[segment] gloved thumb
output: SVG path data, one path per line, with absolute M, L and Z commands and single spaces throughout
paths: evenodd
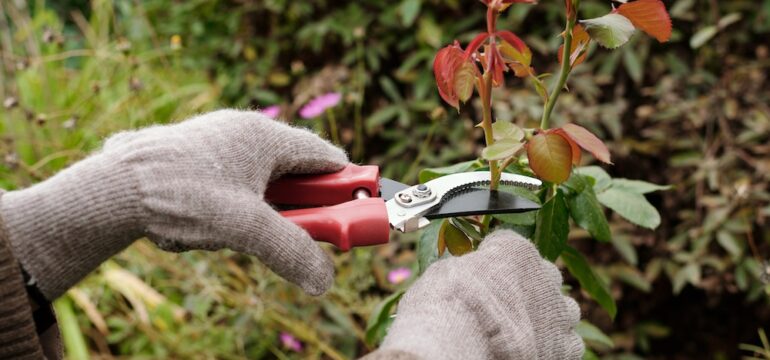
M 273 172 L 274 178 L 284 174 L 311 174 L 333 172 L 340 170 L 349 163 L 348 157 L 343 150 L 337 147 L 307 130 L 294 128 L 287 129 L 291 133 L 284 137 L 286 143 L 282 145 L 283 150 L 276 162 L 276 167 Z

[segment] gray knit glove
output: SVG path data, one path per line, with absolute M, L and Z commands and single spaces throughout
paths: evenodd
M 258 112 L 223 110 L 199 116 L 176 125 L 155 127 L 117 134 L 106 141 L 102 150 L 45 181 L 27 189 L 7 193 L 2 199 L 0 213 L 6 224 L 13 252 L 47 298 L 56 298 L 111 256 L 122 250 L 138 238 L 146 236 L 164 249 L 178 251 L 193 249 L 215 250 L 227 248 L 255 256 L 279 275 L 303 288 L 308 294 L 322 294 L 332 284 L 334 271 L 332 261 L 305 231 L 283 218 L 262 199 L 268 181 L 289 173 L 313 173 L 337 171 L 349 162 L 344 152 L 307 131 L 293 128 L 270 119 Z
M 583 342 L 574 329 L 580 318 L 580 310 L 575 301 L 561 294 L 562 277 L 556 266 L 541 258 L 533 244 L 512 231 L 498 231 L 485 238 L 477 252 L 459 257 L 439 261 L 433 265 L 405 295 L 398 305 L 396 318 L 379 350 L 367 356 L 367 360 L 390 359 L 580 359 L 584 351 Z

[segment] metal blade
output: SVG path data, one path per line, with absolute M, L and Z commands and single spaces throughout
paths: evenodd
M 423 216 L 429 219 L 475 215 L 511 213 L 517 213 L 538 210 L 540 205 L 527 199 L 502 190 L 498 191 L 485 188 L 470 188 L 463 192 L 455 195 L 446 200 Z
M 392 199 L 396 193 L 400 192 L 410 187 L 411 186 L 386 178 L 380 178 L 380 197 L 386 201 Z
M 537 204 L 532 204 L 522 199 L 516 199 L 517 192 L 502 194 L 498 191 L 495 195 L 488 190 L 491 174 L 487 171 L 480 171 L 452 174 L 437 178 L 422 184 L 410 187 L 395 194 L 393 198 L 386 201 L 386 207 L 391 227 L 402 232 L 414 231 L 427 226 L 429 214 L 438 214 L 433 217 L 442 217 L 472 214 L 504 213 L 521 211 L 534 210 L 538 208 Z M 513 174 L 503 173 L 500 179 L 501 190 L 505 187 L 520 188 L 533 190 L 538 188 L 543 184 L 540 180 L 525 176 Z M 485 193 L 463 196 L 458 200 L 454 198 L 481 188 Z M 451 201 L 452 208 L 443 206 Z M 465 203 L 470 200 L 474 202 Z

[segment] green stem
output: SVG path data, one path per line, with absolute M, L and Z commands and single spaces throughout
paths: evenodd
M 327 117 L 329 128 L 330 135 L 332 140 L 334 144 L 339 145 L 341 144 L 340 141 L 338 132 L 337 127 L 336 119 L 332 110 L 331 109 L 327 109 Z
M 494 136 L 492 126 L 491 94 L 492 90 L 492 84 L 491 73 L 485 73 L 482 82 L 484 87 L 484 91 L 481 91 L 482 105 L 482 121 L 481 126 L 484 132 L 486 145 L 491 146 L 494 142 Z M 491 175 L 492 174 L 490 187 L 492 190 L 496 190 L 498 186 L 500 177 L 500 171 L 498 168 L 498 162 L 493 160 L 489 161 Z
M 492 126 L 492 88 L 493 83 L 491 70 L 491 66 L 487 66 L 487 72 L 482 75 L 479 91 L 482 104 L 482 121 L 481 126 L 484 131 L 486 146 L 491 146 L 494 142 L 494 136 Z M 497 190 L 501 176 L 501 171 L 498 167 L 498 162 L 494 160 L 489 160 L 490 171 L 491 175 L 490 184 L 490 190 Z M 487 10 L 487 32 L 491 34 L 496 31 L 496 21 L 499 13 L 490 7 Z M 487 214 L 483 216 L 481 221 L 482 225 L 480 230 L 483 236 L 488 233 L 490 224 L 493 216 Z M 494 37 L 490 37 L 490 46 L 496 46 Z
M 492 126 L 491 100 L 492 84 L 491 73 L 488 72 L 483 75 L 482 81 L 483 90 L 480 91 L 482 103 L 482 121 L 481 126 L 484 131 L 486 144 L 488 146 L 494 144 L 494 136 Z M 491 160 L 489 161 L 491 177 L 490 189 L 495 190 L 498 188 L 499 182 L 501 176 L 497 161 Z M 490 223 L 492 218 L 491 215 L 483 215 L 481 223 L 482 223 L 481 232 L 484 236 L 488 232 Z
M 561 68 L 558 80 L 551 92 L 551 95 L 544 107 L 544 110 L 540 125 L 541 129 L 547 129 L 549 126 L 549 122 L 552 112 L 569 76 L 571 69 L 570 59 L 572 49 L 571 49 L 573 34 L 573 30 L 576 23 L 576 16 L 569 20 L 568 18 L 565 29 L 564 42 Z

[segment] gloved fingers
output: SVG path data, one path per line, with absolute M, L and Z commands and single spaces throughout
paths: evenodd
M 569 296 L 563 296 L 566 306 L 567 312 L 566 310 L 568 320 L 571 325 L 571 328 L 574 328 L 580 320 L 581 316 L 581 310 L 579 305 L 574 299 Z
M 542 258 L 538 250 L 532 242 L 515 232 L 510 230 L 497 230 L 486 237 L 482 242 L 477 253 L 481 253 L 485 257 L 501 258 L 510 266 L 516 269 L 530 269 L 538 266 L 542 262 Z
M 585 345 L 582 338 L 575 329 L 580 320 L 580 308 L 575 300 L 568 296 L 562 296 L 567 304 L 567 316 L 569 320 L 569 325 L 566 336 L 564 354 L 563 358 L 573 357 L 578 359 L 582 358 L 585 351 Z
M 255 201 L 250 204 L 243 204 L 242 211 L 235 215 L 228 218 L 226 222 L 222 224 L 222 245 L 232 250 L 255 256 L 273 271 L 285 279 L 299 286 L 307 293 L 311 295 L 320 295 L 330 288 L 333 282 L 334 274 L 334 267 L 330 258 L 318 244 L 311 238 L 307 232 L 283 217 L 263 201 Z
M 136 131 L 123 131 L 115 134 L 106 139 L 103 146 L 104 149 L 109 149 L 118 147 L 126 144 L 137 138 L 138 136 L 142 136 Z
M 349 161 L 344 151 L 321 138 L 308 130 L 292 127 L 284 123 L 272 119 L 259 112 L 253 111 L 219 110 L 179 124 L 195 129 L 209 140 L 212 138 L 212 129 L 219 129 L 228 144 L 218 145 L 226 155 L 225 158 L 234 157 L 237 161 L 237 168 L 244 172 L 250 184 L 255 186 L 254 190 L 259 191 L 266 181 L 273 180 L 285 174 L 308 174 L 333 172 L 341 170 Z
M 311 132 L 303 129 L 289 128 L 282 134 L 285 136 L 282 148 L 275 162 L 272 179 L 279 177 L 285 174 L 306 174 L 325 173 L 338 171 L 345 167 L 349 162 L 347 155 L 343 150 L 335 146 Z

